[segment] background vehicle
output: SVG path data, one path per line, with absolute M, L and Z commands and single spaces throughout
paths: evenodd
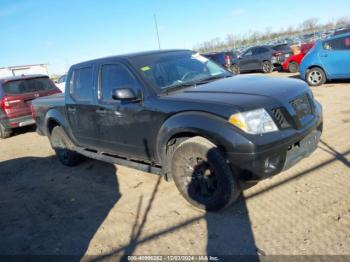
M 286 59 L 292 55 L 294 54 L 290 44 L 276 44 L 271 46 L 272 49 L 278 52 L 281 52 L 279 56 L 280 62 L 279 60 L 279 64 L 282 64 L 284 61 Z
M 222 66 L 226 68 L 230 71 L 236 74 L 240 73 L 239 72 L 239 67 L 238 65 L 239 61 L 237 55 L 233 52 L 212 52 L 214 53 L 201 54 L 204 56 L 208 58 Z
M 55 83 L 56 85 L 61 91 L 62 92 L 64 93 L 65 91 L 66 77 L 68 76 L 65 74 L 60 77 L 59 78 L 57 81 L 57 83 Z
M 306 80 L 309 85 L 314 86 L 318 86 L 324 84 L 327 80 L 340 79 L 350 79 L 350 33 L 338 35 L 325 40 L 319 40 L 303 59 L 300 66 L 300 74 L 302 79 Z
M 185 199 L 197 207 L 209 210 L 217 210 L 226 207 L 238 198 L 240 192 L 238 180 L 244 179 L 264 178 L 274 175 L 291 166 L 315 150 L 322 131 L 322 109 L 318 102 L 314 100 L 310 89 L 306 84 L 298 80 L 251 76 L 235 76 L 213 62 L 198 54 L 188 50 L 164 50 L 98 59 L 74 65 L 69 70 L 67 80 L 71 85 L 64 96 L 54 96 L 47 98 L 36 99 L 32 104 L 33 112 L 40 133 L 47 135 L 60 161 L 66 165 L 76 165 L 81 159 L 81 155 L 109 162 L 126 165 L 146 171 L 165 175 L 169 179 L 173 179 L 178 189 Z
M 305 44 L 302 44 L 300 47 L 300 53 L 293 55 L 288 57 L 282 65 L 282 67 L 284 71 L 288 71 L 292 73 L 295 73 L 299 71 L 299 66 L 302 60 L 306 54 L 314 45 L 314 43 L 309 43 Z
M 340 28 L 335 30 L 334 33 L 335 37 L 337 35 L 345 34 L 346 33 L 350 33 L 350 26 L 348 27 Z
M 264 73 L 269 73 L 273 71 L 274 67 L 280 67 L 283 62 L 284 62 L 286 55 L 285 51 L 279 51 L 275 50 L 272 46 L 257 46 L 247 49 L 239 58 L 239 64 L 240 72 L 253 71 L 258 70 Z
M 26 126 L 34 124 L 35 122 L 32 117 L 31 108 L 30 108 L 32 100 L 39 97 L 60 93 L 60 91 L 49 78 L 48 76 L 42 75 L 29 75 L 25 76 L 14 76 L 0 79 L 0 138 L 6 138 L 10 136 L 13 128 Z

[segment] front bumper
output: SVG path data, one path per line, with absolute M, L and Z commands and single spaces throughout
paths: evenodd
M 242 171 L 247 171 L 252 175 L 253 179 L 263 179 L 277 174 L 291 167 L 304 158 L 308 157 L 311 153 L 315 151 L 320 140 L 323 127 L 323 120 L 321 108 L 319 108 L 318 116 L 316 114 L 314 121 L 307 126 L 300 132 L 296 131 L 295 134 L 282 140 L 277 143 L 275 142 L 271 145 L 267 143 L 264 147 L 264 150 L 249 153 L 229 152 L 227 153 L 227 157 L 232 166 L 237 167 Z

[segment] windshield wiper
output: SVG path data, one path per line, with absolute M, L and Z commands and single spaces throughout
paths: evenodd
M 206 78 L 188 82 L 176 84 L 177 85 L 170 86 L 163 91 L 166 92 L 168 95 L 168 92 L 176 90 L 184 87 L 188 87 L 192 86 L 197 87 L 195 86 L 205 84 L 218 79 L 227 78 L 233 76 L 231 75 L 225 75 L 219 74 L 221 75 L 217 75 Z

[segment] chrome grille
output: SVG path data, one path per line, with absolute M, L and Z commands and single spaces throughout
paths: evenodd
M 278 124 L 280 128 L 287 128 L 291 127 L 291 126 L 285 117 L 285 116 L 282 109 L 280 108 L 275 108 L 277 109 L 273 109 L 272 111 L 276 120 L 277 120 L 277 124 Z

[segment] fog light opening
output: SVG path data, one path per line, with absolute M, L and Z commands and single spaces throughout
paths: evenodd
M 274 171 L 278 169 L 280 161 L 281 161 L 281 157 L 279 156 L 272 156 L 274 157 L 269 157 L 266 159 L 264 164 L 265 170 L 266 173 Z

